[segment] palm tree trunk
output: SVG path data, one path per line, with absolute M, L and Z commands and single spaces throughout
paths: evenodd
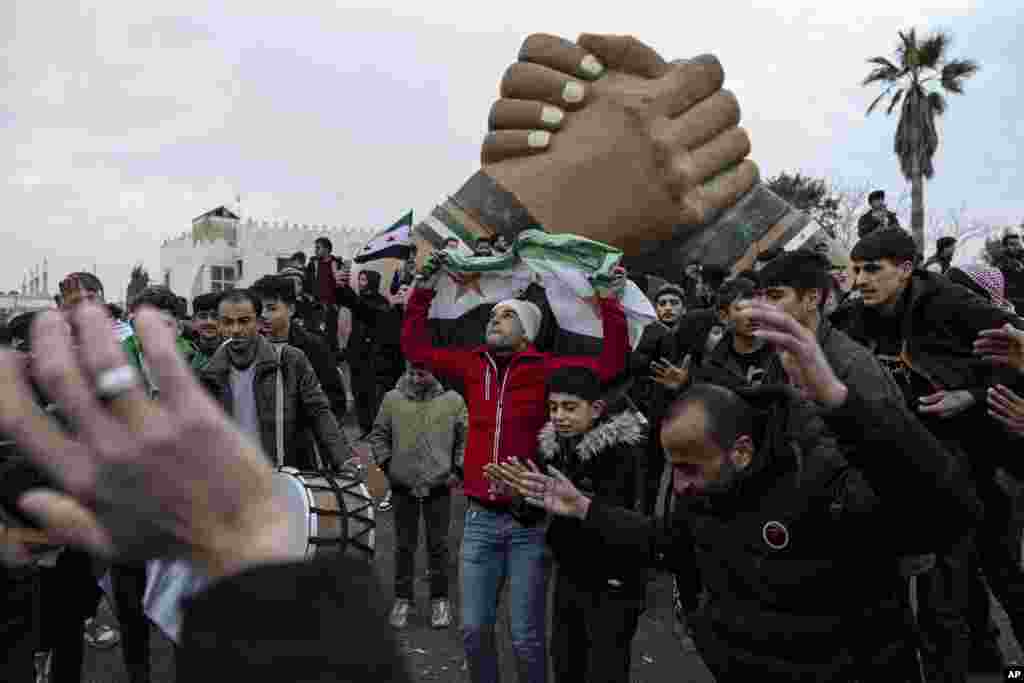
M 923 258 L 924 250 L 924 227 L 925 221 L 924 198 L 924 179 L 919 157 L 915 154 L 913 162 L 911 184 L 911 199 L 912 203 L 911 220 L 912 234 L 917 246 L 918 252 Z

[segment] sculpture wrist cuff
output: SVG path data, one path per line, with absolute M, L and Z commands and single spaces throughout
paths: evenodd
M 682 228 L 677 235 L 685 260 L 731 265 L 734 273 L 751 268 L 758 254 L 776 246 L 790 250 L 820 240 L 830 240 L 830 236 L 805 212 L 797 210 L 761 183 L 756 185 L 734 205 L 695 231 L 691 227 Z
M 449 201 L 435 207 L 429 216 L 419 222 L 416 226 L 414 232 L 437 249 L 443 249 L 447 240 L 454 238 L 472 248 L 476 240 L 483 235 L 479 235 L 466 225 L 457 213 L 458 209 L 449 203 Z
M 523 229 L 544 229 L 540 224 L 520 202 L 514 194 L 503 187 L 481 169 L 472 176 L 450 200 L 453 205 L 496 234 L 505 236 L 511 243 Z

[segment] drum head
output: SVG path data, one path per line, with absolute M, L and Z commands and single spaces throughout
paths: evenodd
M 306 555 L 310 536 L 314 533 L 310 528 L 311 519 L 306 491 L 303 482 L 296 476 L 288 472 L 278 470 L 274 476 L 274 491 L 279 500 L 285 503 L 287 507 L 290 527 L 288 551 L 298 556 Z

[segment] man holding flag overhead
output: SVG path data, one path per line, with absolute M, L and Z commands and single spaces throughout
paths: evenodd
M 600 356 L 559 356 L 538 352 L 533 343 L 540 329 L 542 312 L 534 303 L 512 297 L 494 305 L 485 331 L 485 343 L 473 349 L 438 348 L 432 344 L 427 320 L 439 278 L 451 276 L 440 271 L 453 256 L 445 252 L 435 252 L 416 276 L 416 288 L 408 302 L 402 333 L 402 350 L 410 362 L 419 363 L 462 384 L 470 417 L 464 461 L 464 488 L 469 501 L 465 521 L 461 572 L 463 638 L 473 683 L 498 681 L 495 628 L 498 589 L 508 579 L 510 589 L 511 631 L 521 681 L 543 683 L 547 673 L 545 638 L 545 601 L 549 564 L 541 517 L 528 511 L 507 489 L 484 478 L 484 465 L 512 460 L 533 461 L 537 453 L 537 435 L 545 422 L 545 379 L 556 367 L 581 366 L 592 368 L 603 382 L 608 382 L 624 370 L 629 341 L 626 318 L 617 295 L 623 289 L 624 271 L 619 268 L 607 278 L 596 277 L 592 290 L 604 337 Z

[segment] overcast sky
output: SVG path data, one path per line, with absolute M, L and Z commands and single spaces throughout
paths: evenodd
M 738 94 L 763 176 L 792 169 L 878 184 L 897 195 L 905 186 L 891 151 L 896 117 L 863 114 L 876 91 L 860 87 L 869 55 L 892 55 L 900 28 L 951 29 L 955 36 L 951 55 L 975 57 L 983 66 L 962 97 L 953 97 L 942 125 L 936 177 L 926 188 L 929 209 L 943 211 L 966 204 L 972 214 L 1017 225 L 1024 216 L 1019 160 L 1024 137 L 1024 103 L 1017 89 L 1023 57 L 1014 39 L 1023 31 L 1014 2 L 973 2 L 966 0 L 752 1 L 587 3 L 522 0 L 505 12 L 491 2 L 391 2 L 389 7 L 340 7 L 334 2 L 132 2 L 54 3 L 10 0 L 0 3 L 2 74 L 0 187 L 5 239 L 0 250 L 0 290 L 19 289 L 25 269 L 49 256 L 52 284 L 62 274 L 95 263 L 111 294 L 122 292 L 132 263 L 141 261 L 156 274 L 160 240 L 189 229 L 191 218 L 240 194 L 246 217 L 383 228 L 411 207 L 421 216 L 475 170 L 485 121 L 501 75 L 529 32 L 544 31 L 573 37 L 581 31 L 633 33 L 672 59 L 712 51 L 724 62 L 727 86 Z

